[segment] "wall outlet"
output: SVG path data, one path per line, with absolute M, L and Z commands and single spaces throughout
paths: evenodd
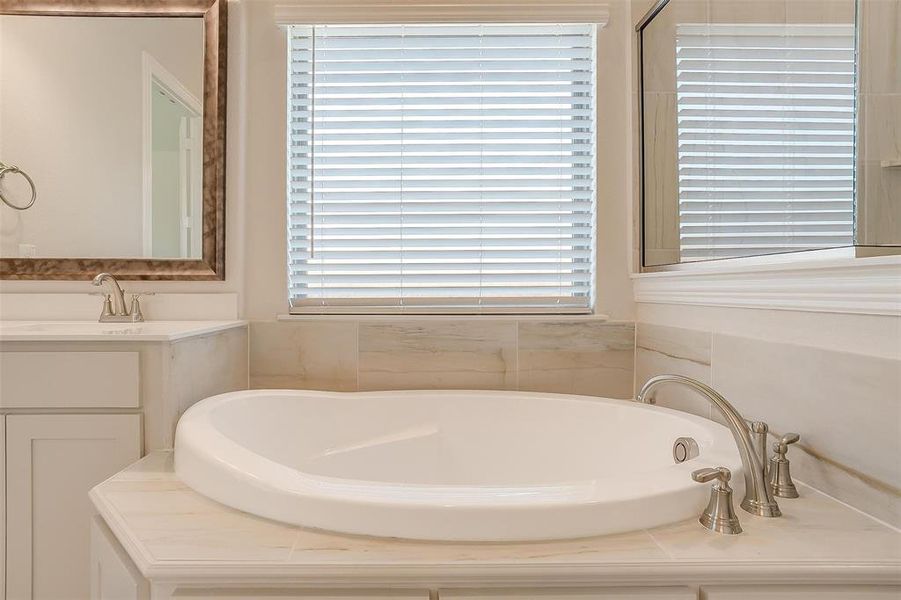
M 21 258 L 34 258 L 36 255 L 36 244 L 18 244 L 18 256 Z

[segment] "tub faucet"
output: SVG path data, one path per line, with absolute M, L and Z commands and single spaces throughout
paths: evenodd
M 94 286 L 103 287 L 106 293 L 99 322 L 142 322 L 144 319 L 137 294 L 133 296 L 130 311 L 126 306 L 124 293 L 114 276 L 109 273 L 100 273 L 91 281 Z
M 751 436 L 751 430 L 742 416 L 725 398 L 709 386 L 696 380 L 683 376 L 670 374 L 656 376 L 647 381 L 638 394 L 636 401 L 651 404 L 655 403 L 651 392 L 660 384 L 675 383 L 684 385 L 699 393 L 720 411 L 737 444 L 743 467 L 745 486 L 745 495 L 740 507 L 751 514 L 767 517 L 780 517 L 781 513 L 766 475 L 766 462 L 760 459 L 760 450 L 756 449 Z M 766 430 L 765 423 L 752 424 L 755 433 Z

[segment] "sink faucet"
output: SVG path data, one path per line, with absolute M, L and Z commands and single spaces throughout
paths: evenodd
M 126 308 L 124 293 L 118 282 L 112 274 L 103 272 L 97 275 L 92 282 L 93 286 L 103 287 L 107 293 L 105 297 L 102 312 L 98 322 L 143 322 L 144 320 L 137 294 L 132 296 L 131 309 Z
M 750 430 L 745 420 L 735 408 L 721 395 L 705 384 L 690 378 L 678 375 L 659 375 L 648 380 L 637 395 L 637 402 L 655 404 L 651 391 L 662 384 L 675 383 L 684 385 L 699 393 L 720 411 L 737 444 L 743 467 L 745 486 L 745 495 L 741 505 L 742 509 L 752 514 L 767 517 L 780 517 L 781 513 L 766 476 L 766 462 L 760 459 L 759 450 L 755 449 Z M 766 430 L 765 424 L 759 423 L 755 428 L 755 433 Z

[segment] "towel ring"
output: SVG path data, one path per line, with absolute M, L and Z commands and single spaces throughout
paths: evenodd
M 18 174 L 25 178 L 31 189 L 31 200 L 24 206 L 18 206 L 12 203 L 3 196 L 2 192 L 0 192 L 0 200 L 11 208 L 22 211 L 29 208 L 36 202 L 36 187 L 33 180 L 31 178 L 24 170 L 12 165 L 8 166 L 0 162 L 0 180 L 8 173 Z

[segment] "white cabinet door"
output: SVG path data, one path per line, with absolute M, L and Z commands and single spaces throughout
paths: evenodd
M 0 415 L 0 599 L 5 599 L 5 591 L 6 587 L 5 574 L 6 570 L 5 549 L 6 530 L 5 526 L 6 512 L 6 482 L 5 467 L 6 463 L 5 422 L 5 415 Z
M 141 449 L 141 417 L 137 414 L 103 415 L 6 415 L 7 520 L 6 551 L 6 584 L 7 600 L 38 600 L 88 598 L 90 593 L 90 526 L 93 509 L 87 494 L 91 488 L 139 458 Z
M 96 515 L 92 518 L 91 531 L 91 600 L 147 600 L 149 596 L 149 586 L 100 516 Z

